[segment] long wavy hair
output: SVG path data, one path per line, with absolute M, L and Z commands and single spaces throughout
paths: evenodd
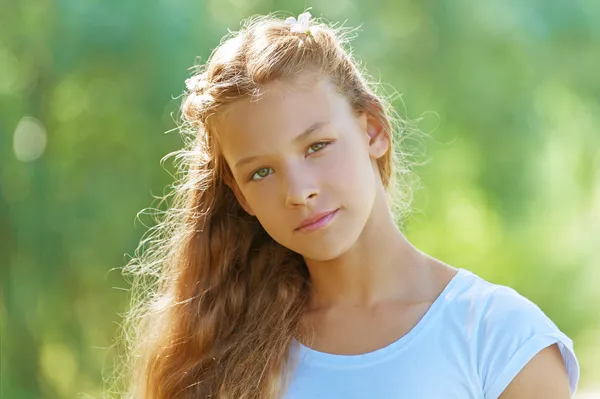
M 269 15 L 247 19 L 240 30 L 225 38 L 204 65 L 196 65 L 182 101 L 179 127 L 185 146 L 162 159 L 174 157 L 178 172 L 171 191 L 162 198 L 168 205 L 141 240 L 134 256 L 122 270 L 131 285 L 131 305 L 124 318 L 121 340 L 125 353 L 119 357 L 121 367 L 117 368 L 123 389 L 118 395 L 138 399 L 209 398 L 278 398 L 283 395 L 294 365 L 295 342 L 304 340 L 310 343 L 310 335 L 301 328 L 301 320 L 310 289 L 309 273 L 302 256 L 275 242 L 264 230 L 257 219 L 243 211 L 228 184 L 233 176 L 220 152 L 213 121 L 237 100 L 258 94 L 263 86 L 280 79 L 292 79 L 301 72 L 311 69 L 333 81 L 355 112 L 366 112 L 377 118 L 390 138 L 397 136 L 402 139 L 407 131 L 405 122 L 399 118 L 384 96 L 376 94 L 377 83 L 372 82 L 351 55 L 348 45 L 351 30 L 332 26 L 319 20 L 311 21 L 309 34 L 292 32 L 283 19 Z M 411 199 L 411 175 L 407 155 L 395 144 L 378 162 L 382 182 L 394 200 L 390 203 L 397 217 L 407 210 Z M 394 189 L 394 182 L 404 182 Z

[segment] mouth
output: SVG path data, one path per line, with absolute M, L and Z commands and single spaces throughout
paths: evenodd
M 324 212 L 316 214 L 310 217 L 305 219 L 295 231 L 302 232 L 311 232 L 317 230 L 326 226 L 332 221 L 338 212 L 339 208 L 332 211 Z

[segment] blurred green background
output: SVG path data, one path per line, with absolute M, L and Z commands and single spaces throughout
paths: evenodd
M 137 212 L 153 205 L 171 181 L 172 164 L 159 165 L 160 158 L 182 144 L 173 128 L 185 80 L 198 55 L 204 61 L 228 29 L 237 30 L 242 17 L 284 9 L 296 15 L 312 5 L 312 14 L 361 28 L 352 46 L 375 78 L 403 93 L 394 103 L 401 113 L 414 120 L 422 117 L 418 128 L 430 134 L 418 168 L 422 188 L 417 191 L 406 233 L 419 248 L 455 266 L 467 268 L 493 282 L 511 286 L 540 306 L 573 341 L 582 367 L 580 393 L 600 385 L 600 72 L 600 2 L 596 0 L 440 0 L 330 1 L 200 0 L 0 0 L 0 380 L 0 398 L 99 398 L 115 354 L 111 346 L 128 303 L 127 284 L 118 270 L 130 257 L 151 219 Z

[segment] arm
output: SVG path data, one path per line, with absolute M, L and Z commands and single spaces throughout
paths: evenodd
M 564 362 L 557 344 L 554 344 L 542 350 L 529 361 L 510 383 L 501 395 L 499 399 L 531 399 L 535 398 L 556 399 L 567 399 L 571 398 L 569 385 L 569 381 Z

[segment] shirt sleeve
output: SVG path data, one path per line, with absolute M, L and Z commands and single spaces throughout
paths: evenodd
M 481 316 L 482 317 L 477 340 L 477 360 L 479 377 L 481 381 L 485 399 L 497 399 L 513 379 L 530 360 L 543 349 L 553 344 L 558 344 L 567 372 L 570 384 L 571 395 L 575 394 L 578 385 L 580 369 L 574 350 L 572 340 L 558 329 L 556 325 L 552 322 L 538 306 L 509 287 L 501 286 L 491 294 Z

